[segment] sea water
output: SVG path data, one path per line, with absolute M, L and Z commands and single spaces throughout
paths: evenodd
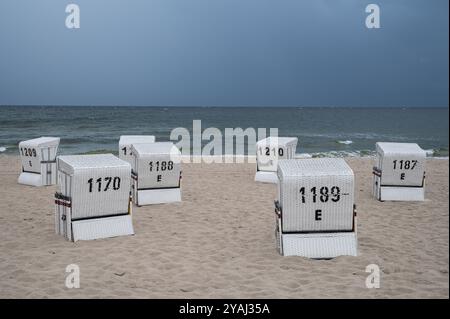
M 376 141 L 417 142 L 430 156 L 447 157 L 449 140 L 449 108 L 384 108 L 282 107 L 137 107 L 76 106 L 0 106 L 0 154 L 17 154 L 17 144 L 22 140 L 43 136 L 61 136 L 60 154 L 78 154 L 108 152 L 117 153 L 119 135 L 155 135 L 157 141 L 168 141 L 173 128 L 182 127 L 192 131 L 193 120 L 201 120 L 202 128 L 215 127 L 224 132 L 225 128 L 268 128 L 278 128 L 280 136 L 297 137 L 299 141 L 297 153 L 309 153 L 316 157 L 325 156 L 341 157 L 346 156 L 369 156 L 374 154 Z

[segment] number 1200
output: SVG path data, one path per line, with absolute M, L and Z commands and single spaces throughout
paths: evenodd
M 23 148 L 21 147 L 20 149 L 22 156 L 34 157 L 38 156 L 37 155 L 36 149 L 32 148 Z

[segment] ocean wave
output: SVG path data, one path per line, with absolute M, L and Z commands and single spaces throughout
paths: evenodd
M 357 140 L 370 140 L 406 142 L 411 141 L 411 137 L 407 136 L 403 136 L 396 134 L 372 132 L 339 132 L 321 133 L 307 132 L 294 130 L 288 135 L 292 136 L 296 136 L 300 139 L 309 138 L 332 139 L 334 140 L 338 139 L 338 141 L 346 139 Z M 427 141 L 434 142 L 440 140 L 435 137 L 427 137 L 421 136 L 419 141 Z
M 118 155 L 118 151 L 117 150 L 105 149 L 97 149 L 95 150 L 83 152 L 79 153 L 82 155 L 86 155 L 103 154 L 110 154 Z
M 376 152 L 372 150 L 354 150 L 352 151 L 331 151 L 319 152 L 313 153 L 311 154 L 313 158 L 325 158 L 323 157 L 331 158 L 335 158 L 356 157 L 374 157 L 376 154 Z
M 448 158 L 449 156 L 449 149 L 444 147 L 442 148 L 431 149 L 425 150 L 427 154 L 428 157 L 441 158 Z
M 5 152 L 7 149 L 7 147 L 0 147 L 0 153 L 3 152 Z
M 81 145 L 88 143 L 89 144 L 94 143 L 100 145 L 109 144 L 113 144 L 117 142 L 118 142 L 118 138 L 112 137 L 99 137 L 88 135 L 90 136 L 68 137 L 69 138 L 64 137 L 61 144 L 70 145 L 78 144 Z
M 344 151 L 327 151 L 311 153 L 312 158 L 321 158 L 325 157 L 332 158 L 359 157 L 372 157 L 376 156 L 376 151 L 372 150 L 348 150 Z M 437 149 L 431 149 L 425 150 L 428 157 L 432 158 L 447 159 L 449 158 L 449 153 L 447 148 L 439 148 Z
M 353 141 L 349 140 L 337 140 L 339 141 L 335 141 L 339 144 L 349 145 L 353 143 Z

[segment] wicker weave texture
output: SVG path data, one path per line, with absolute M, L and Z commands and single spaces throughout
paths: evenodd
M 378 167 L 381 171 L 381 186 L 422 186 L 426 163 L 426 152 L 420 148 L 416 143 L 382 143 L 376 143 L 377 157 L 377 163 Z
M 353 172 L 343 159 L 305 159 L 295 160 L 281 160 L 278 167 L 279 189 L 279 200 L 282 211 L 282 232 L 335 231 L 350 231 L 353 227 L 354 183 L 354 177 Z
M 72 220 L 120 214 L 128 211 L 128 205 L 131 180 L 131 167 L 127 162 L 123 161 L 112 155 L 107 154 L 105 155 L 88 155 L 62 156 L 58 158 L 59 176 L 59 189 L 62 194 L 72 199 Z
M 152 189 L 178 187 L 180 183 L 181 165 L 181 154 L 178 148 L 174 146 L 172 142 L 157 142 L 152 144 L 136 144 L 132 146 L 132 150 L 134 159 L 134 172 L 137 176 L 137 185 L 138 189 Z
M 283 234 L 281 238 L 284 256 L 302 256 L 310 258 L 332 258 L 344 255 L 353 256 L 357 256 L 357 238 L 356 233 L 352 232 L 347 233 L 337 233 L 315 234 Z
M 53 185 L 57 183 L 57 168 L 56 162 L 52 162 L 54 163 L 41 163 L 41 175 L 42 185 Z
M 28 172 L 41 173 L 41 162 L 55 161 L 60 140 L 60 138 L 54 137 L 43 137 L 35 139 L 20 142 L 18 147 L 21 160 L 22 167 L 24 171 Z
M 105 217 L 103 218 L 74 221 L 72 222 L 73 234 L 73 241 L 84 240 L 92 240 L 97 239 L 114 237 L 134 234 L 131 215 L 121 215 L 123 216 Z
M 131 147 L 133 143 L 137 144 L 138 143 L 154 143 L 155 141 L 155 136 L 149 135 L 121 135 L 119 141 L 119 158 L 126 161 L 132 165 L 134 160 L 133 157 Z
M 290 159 L 294 158 L 298 141 L 297 137 L 268 137 L 257 142 L 256 147 L 257 170 L 262 171 L 267 171 L 276 172 L 277 170 L 278 161 L 282 159 Z

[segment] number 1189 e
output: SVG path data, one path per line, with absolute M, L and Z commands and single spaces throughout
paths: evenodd
M 319 187 L 321 188 L 315 187 L 311 188 L 309 193 L 312 195 L 312 203 L 316 203 L 318 199 L 323 203 L 328 202 L 329 199 L 334 202 L 338 202 L 340 200 L 341 196 L 341 192 L 339 187 L 338 186 L 334 186 L 330 188 L 325 186 L 323 187 Z M 301 202 L 306 204 L 306 200 L 308 196 L 305 187 L 301 187 L 299 193 L 300 191 L 301 197 Z

